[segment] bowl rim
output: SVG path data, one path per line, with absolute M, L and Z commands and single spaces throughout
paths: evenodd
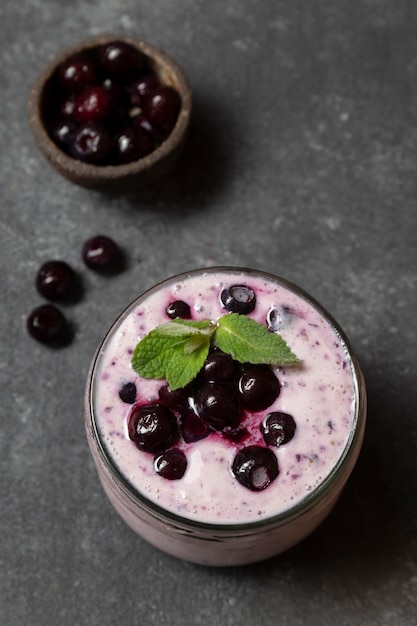
M 48 160 L 62 173 L 69 172 L 74 177 L 94 179 L 98 182 L 121 179 L 140 173 L 144 173 L 165 158 L 181 144 L 186 134 L 192 109 L 192 97 L 191 88 L 186 75 L 174 59 L 163 50 L 143 40 L 124 35 L 112 34 L 103 34 L 90 37 L 63 49 L 54 56 L 43 68 L 38 75 L 30 91 L 27 106 L 28 110 L 29 124 L 37 146 Z M 181 97 L 181 108 L 175 126 L 165 140 L 153 151 L 148 155 L 140 159 L 125 164 L 115 165 L 97 165 L 80 161 L 66 154 L 50 137 L 45 127 L 42 117 L 42 99 L 45 87 L 59 64 L 69 57 L 77 54 L 86 49 L 93 48 L 112 41 L 122 41 L 140 50 L 160 66 L 168 68 L 169 72 L 174 78 L 175 85 Z

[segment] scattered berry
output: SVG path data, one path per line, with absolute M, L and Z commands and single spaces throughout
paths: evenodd
M 67 295 L 73 286 L 75 275 L 71 267 L 63 261 L 53 260 L 44 263 L 40 268 L 36 277 L 36 287 L 39 293 L 46 298 L 51 299 L 56 299 Z
M 66 339 L 68 334 L 68 323 L 63 313 L 52 304 L 46 304 L 40 306 L 32 311 L 29 315 L 26 322 L 28 332 L 33 338 L 42 343 L 53 343 L 60 342 Z
M 133 407 L 132 411 L 129 417 L 128 428 L 130 438 L 136 445 L 140 449 L 150 452 L 160 452 L 166 450 L 176 443 L 178 436 L 178 426 L 174 414 L 166 407 L 157 403 Z
M 166 312 L 169 318 L 174 319 L 178 318 L 185 319 L 191 319 L 191 311 L 190 307 L 186 302 L 178 300 L 171 303 L 167 306 Z
M 231 312 L 242 314 L 249 314 L 255 309 L 256 303 L 256 297 L 254 291 L 249 287 L 245 285 L 234 285 L 223 290 L 220 297 L 224 308 Z
M 253 445 L 242 449 L 237 454 L 232 465 L 232 471 L 239 483 L 253 491 L 259 491 L 268 487 L 271 482 L 275 480 L 279 473 L 279 469 L 277 459 L 275 455 L 269 448 Z
M 120 251 L 116 243 L 109 237 L 102 235 L 98 235 L 85 242 L 82 251 L 82 258 L 86 265 L 91 269 L 98 271 L 107 271 L 116 267 L 120 258 Z
M 175 448 L 168 450 L 155 457 L 154 462 L 154 468 L 156 473 L 169 480 L 176 480 L 182 478 L 185 473 L 187 466 L 187 460 L 185 454 L 179 449 Z
M 269 407 L 276 399 L 279 395 L 280 391 L 280 384 L 278 379 L 275 375 L 270 366 L 261 364 L 259 365 L 246 364 L 243 368 L 243 372 L 239 384 L 239 388 L 243 404 L 245 408 L 251 411 L 260 411 Z
M 129 404 L 133 404 L 136 402 L 137 392 L 136 385 L 132 382 L 127 382 L 120 388 L 119 392 L 119 396 L 121 400 L 125 403 Z
M 261 424 L 260 429 L 264 440 L 267 445 L 278 446 L 288 443 L 294 436 L 296 428 L 296 424 L 294 418 L 289 414 L 282 412 L 273 412 L 268 414 Z

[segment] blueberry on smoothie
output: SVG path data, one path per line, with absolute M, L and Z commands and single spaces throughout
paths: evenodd
M 123 384 L 119 391 L 119 396 L 121 400 L 125 403 L 130 404 L 134 404 L 136 401 L 137 393 L 136 384 L 132 382 L 128 382 Z
M 185 455 L 180 449 L 173 448 L 162 453 L 154 458 L 154 466 L 155 472 L 164 478 L 170 480 L 178 480 L 184 476 L 187 466 L 187 460 Z
M 191 319 L 191 313 L 190 306 L 184 301 L 179 300 L 171 303 L 167 306 L 166 312 L 169 318 L 174 319 L 178 318 L 185 319 Z
M 251 411 L 259 411 L 268 408 L 276 399 L 279 395 L 280 391 L 280 383 L 269 365 L 259 364 L 254 365 L 250 364 L 246 364 L 243 369 L 243 373 L 239 382 L 239 389 L 243 404 L 245 408 Z
M 178 426 L 174 414 L 166 407 L 160 404 L 157 403 L 133 407 L 132 411 L 129 418 L 128 427 L 129 436 L 134 442 L 138 448 L 148 452 L 158 452 L 166 450 L 175 444 L 178 439 Z
M 222 290 L 220 297 L 222 303 L 225 309 L 231 312 L 242 314 L 249 314 L 255 309 L 256 303 L 256 298 L 254 290 L 245 285 L 236 284 Z
M 277 411 L 268 414 L 262 422 L 260 428 L 264 440 L 267 445 L 278 446 L 283 445 L 291 441 L 294 436 L 296 429 L 296 424 L 292 415 L 282 412 Z
M 279 473 L 279 469 L 277 459 L 275 455 L 269 448 L 265 448 L 257 445 L 253 445 L 241 449 L 237 454 L 232 465 L 232 471 L 239 483 L 249 489 L 255 491 L 259 491 L 264 489 L 270 485 L 270 483 L 276 479 Z

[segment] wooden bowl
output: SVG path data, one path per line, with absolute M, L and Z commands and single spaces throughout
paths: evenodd
M 153 183 L 173 166 L 177 159 L 183 146 L 189 125 L 192 106 L 192 96 L 189 84 L 181 68 L 163 51 L 145 42 L 117 35 L 103 35 L 87 39 L 61 52 L 41 71 L 30 92 L 28 103 L 29 123 L 37 146 L 49 163 L 63 176 L 74 183 L 90 189 L 105 192 L 130 192 Z M 118 165 L 96 165 L 80 161 L 68 155 L 51 138 L 46 130 L 47 101 L 48 89 L 51 85 L 52 78 L 59 65 L 66 59 L 85 50 L 91 49 L 113 41 L 121 41 L 131 45 L 146 55 L 150 69 L 156 74 L 161 83 L 174 87 L 181 97 L 181 107 L 175 126 L 166 139 L 152 152 L 146 156 L 130 163 Z

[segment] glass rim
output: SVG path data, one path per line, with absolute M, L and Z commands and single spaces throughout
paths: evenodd
M 89 421 L 89 431 L 92 435 L 101 460 L 117 484 L 131 501 L 155 518 L 163 518 L 174 526 L 228 535 L 249 533 L 284 524 L 306 512 L 323 499 L 333 486 L 334 480 L 341 476 L 360 437 L 366 417 L 366 392 L 362 373 L 348 337 L 333 316 L 313 297 L 305 290 L 294 283 L 277 275 L 260 270 L 236 266 L 211 266 L 175 274 L 155 284 L 141 293 L 121 312 L 105 334 L 96 351 L 91 364 L 87 380 L 85 413 Z M 298 502 L 282 512 L 256 521 L 231 523 L 216 523 L 204 522 L 177 514 L 151 500 L 138 490 L 124 475 L 113 460 L 100 436 L 100 430 L 96 420 L 94 405 L 94 395 L 98 371 L 105 346 L 120 325 L 137 305 L 148 296 L 168 284 L 198 275 L 217 272 L 248 276 L 254 275 L 276 283 L 294 293 L 315 308 L 329 324 L 339 340 L 349 360 L 352 374 L 354 393 L 354 413 L 350 432 L 338 460 L 324 479 Z

